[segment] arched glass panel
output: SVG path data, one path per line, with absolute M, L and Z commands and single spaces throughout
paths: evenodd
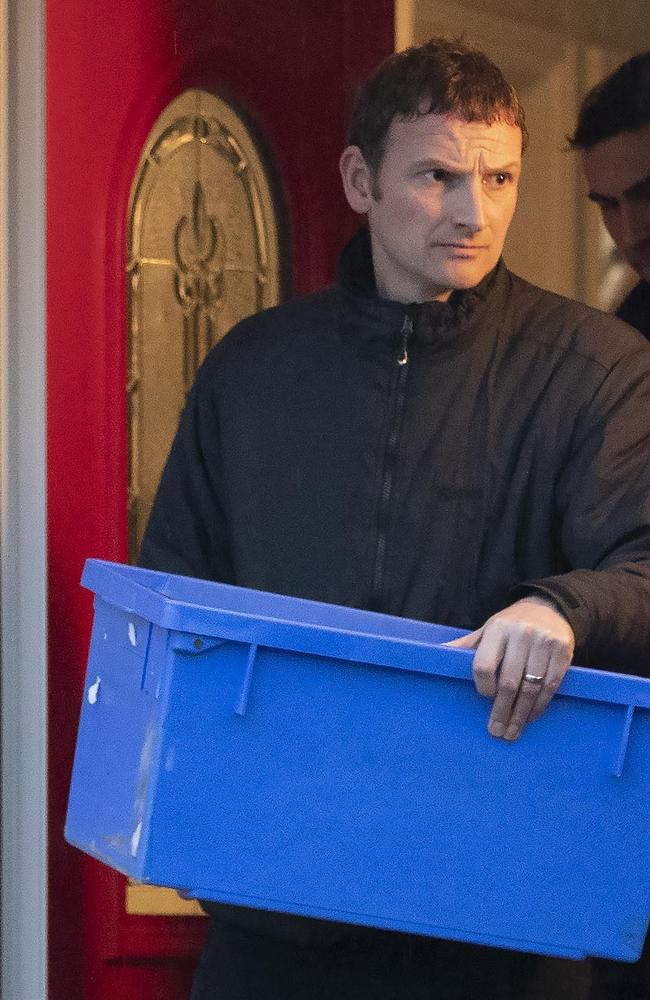
M 188 390 L 205 355 L 234 324 L 251 313 L 278 303 L 281 292 L 279 217 L 274 201 L 269 175 L 250 130 L 234 109 L 219 97 L 194 88 L 174 99 L 159 117 L 145 145 L 132 186 L 129 208 L 127 257 L 129 321 L 128 415 L 129 423 L 129 550 L 132 560 L 136 556 L 162 470 Z

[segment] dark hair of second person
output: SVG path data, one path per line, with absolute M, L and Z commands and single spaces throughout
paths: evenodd
M 600 142 L 624 132 L 636 131 L 650 121 L 650 51 L 646 51 L 631 58 L 590 90 L 582 102 L 575 131 L 569 139 L 571 147 L 577 149 L 588 149 Z

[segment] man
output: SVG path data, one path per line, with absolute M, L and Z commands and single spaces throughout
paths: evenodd
M 340 167 L 351 208 L 367 216 L 368 224 L 343 251 L 336 287 L 252 317 L 238 326 L 209 356 L 188 399 L 144 539 L 141 562 L 150 567 L 464 627 L 473 631 L 455 644 L 475 649 L 474 674 L 478 691 L 494 700 L 488 727 L 494 737 L 513 741 L 547 706 L 572 660 L 634 672 L 643 668 L 650 639 L 650 350 L 642 338 L 618 321 L 533 287 L 509 273 L 500 256 L 516 203 L 525 127 L 520 102 L 499 71 L 483 54 L 462 44 L 436 39 L 383 62 L 360 93 Z M 194 999 L 405 998 L 522 998 L 530 959 L 524 955 L 208 904 L 215 919 L 194 985 Z
M 600 207 L 604 223 L 622 256 L 638 274 L 641 279 L 617 310 L 617 315 L 639 330 L 646 338 L 650 339 L 650 51 L 633 57 L 591 90 L 582 103 L 575 132 L 570 141 L 572 146 L 580 151 L 583 168 L 589 188 L 589 197 Z M 592 964 L 592 1000 L 650 1000 L 650 936 L 646 942 L 641 960 L 633 965 L 596 960 Z
M 650 50 L 633 57 L 590 91 L 580 109 L 576 130 L 570 141 L 572 146 L 581 152 L 582 165 L 589 185 L 589 197 L 600 207 L 604 223 L 623 257 L 639 275 L 640 281 L 619 308 L 617 315 L 638 329 L 650 340 Z

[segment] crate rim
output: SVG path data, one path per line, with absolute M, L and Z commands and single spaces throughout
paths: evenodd
M 181 600 L 162 592 L 174 579 L 196 581 L 193 577 L 147 569 L 113 561 L 89 558 L 85 564 L 80 584 L 105 602 L 172 632 L 189 633 L 198 637 L 247 643 L 262 648 L 286 649 L 293 652 L 330 656 L 337 659 L 471 681 L 473 652 L 419 640 L 358 629 L 345 629 L 283 617 L 213 607 Z M 558 691 L 560 695 L 639 708 L 650 708 L 650 679 L 637 675 L 577 666 L 569 669 Z M 373 623 L 408 622 L 436 628 L 435 624 L 322 602 L 201 579 L 199 584 L 229 593 L 238 592 L 280 599 L 301 608 L 340 609 Z M 420 660 L 416 663 L 409 659 L 409 654 L 425 655 L 435 651 L 435 669 Z M 465 630 L 437 626 L 457 635 L 464 634 Z M 206 615 L 215 619 L 214 627 L 206 628 Z M 159 580 L 157 588 L 143 581 Z

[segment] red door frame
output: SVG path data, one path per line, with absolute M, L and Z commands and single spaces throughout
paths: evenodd
M 85 0 L 47 0 L 47 353 L 49 592 L 49 936 L 50 1000 L 169 999 L 186 996 L 189 970 L 202 941 L 203 922 L 192 918 L 134 917 L 124 913 L 124 880 L 63 843 L 62 832 L 92 611 L 90 596 L 79 588 L 80 571 L 87 556 L 125 561 L 127 473 L 126 394 L 125 224 L 130 185 L 145 138 L 165 105 L 188 86 L 205 86 L 232 98 L 260 127 L 281 180 L 287 211 L 294 293 L 308 292 L 331 280 L 337 251 L 356 223 L 343 202 L 336 164 L 354 91 L 368 69 L 393 48 L 393 0 L 331 0 L 325 5 L 277 0 L 270 6 L 257 0 L 115 0 L 110 4 L 90 4 Z

